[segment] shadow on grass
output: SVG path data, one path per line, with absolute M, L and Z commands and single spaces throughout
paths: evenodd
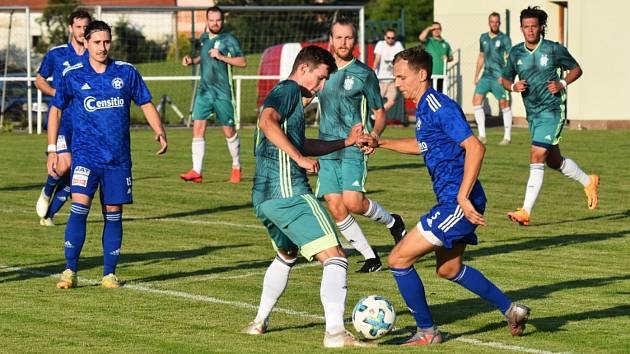
M 621 212 L 601 215 L 588 216 L 588 217 L 576 219 L 565 220 L 553 222 L 543 223 L 539 223 L 531 224 L 527 227 L 532 228 L 553 225 L 557 225 L 585 221 L 589 221 L 608 218 L 611 220 L 620 220 L 626 218 L 630 218 L 630 210 L 626 210 Z
M 34 190 L 41 190 L 44 185 L 45 180 L 42 180 L 42 183 L 36 184 L 22 185 L 14 186 L 10 186 L 0 187 L 0 191 L 15 192 L 19 191 Z M 39 195 L 35 196 L 33 200 L 37 201 L 36 200 Z
M 134 263 L 141 263 L 144 265 L 167 261 L 174 261 L 202 256 L 206 255 L 225 248 L 232 249 L 236 249 L 251 246 L 251 244 L 232 244 L 234 245 L 208 246 L 187 250 L 159 251 L 143 253 L 137 253 L 121 254 L 118 266 Z M 56 264 L 49 264 L 37 267 L 29 267 L 28 272 L 15 270 L 0 273 L 0 283 L 19 281 L 37 278 L 47 277 L 52 274 L 59 273 L 65 269 L 65 259 Z M 83 257 L 79 259 L 79 274 L 83 271 L 94 268 L 100 268 L 104 265 L 102 256 L 94 256 L 92 257 Z M 264 264 L 268 265 L 269 261 Z
M 368 167 L 368 172 L 372 171 L 385 170 L 389 170 L 410 169 L 416 169 L 423 168 L 425 165 L 422 163 L 415 162 L 413 163 L 404 163 L 389 165 L 376 166 L 372 167 L 372 166 Z
M 124 219 L 125 222 L 130 222 L 148 220 L 180 218 L 191 216 L 199 216 L 223 212 L 239 210 L 244 209 L 253 209 L 253 204 L 250 202 L 236 205 L 227 205 L 214 208 L 201 209 L 183 212 L 174 213 L 157 216 L 135 217 L 132 219 Z
M 450 338 L 483 333 L 503 328 L 507 331 L 507 325 L 503 317 L 496 308 L 478 297 L 472 298 L 430 306 L 436 325 L 441 326 L 487 312 L 496 312 L 498 320 L 482 327 L 461 333 L 450 333 Z M 522 299 L 543 299 L 555 292 L 571 289 L 580 289 L 601 287 L 614 282 L 624 282 L 630 279 L 630 275 L 573 280 L 537 286 L 506 292 L 509 298 L 516 302 Z M 621 305 L 606 309 L 594 310 L 564 315 L 536 318 L 536 308 L 532 308 L 532 316 L 529 322 L 536 331 L 545 332 L 563 331 L 562 327 L 569 322 L 603 318 L 626 316 L 630 311 L 630 305 Z M 405 328 L 404 332 L 408 335 L 415 332 L 415 327 Z M 399 338 L 393 338 L 387 342 L 393 344 L 399 343 Z M 409 313 L 405 310 L 397 311 L 397 316 Z M 525 335 L 529 335 L 533 332 L 531 328 L 526 330 Z M 434 294 L 428 293 L 429 302 Z

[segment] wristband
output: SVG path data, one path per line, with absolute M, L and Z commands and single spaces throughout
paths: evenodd
M 562 79 L 560 80 L 559 81 L 563 87 L 564 88 L 566 88 L 568 86 L 568 82 L 567 84 L 566 80 Z
M 48 144 L 47 148 L 47 152 L 56 152 L 57 150 L 56 144 Z
M 512 84 L 511 87 L 511 91 L 515 91 L 515 88 L 516 82 Z

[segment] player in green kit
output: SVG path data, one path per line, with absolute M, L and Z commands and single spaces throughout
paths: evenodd
M 502 111 L 504 127 L 504 138 L 498 145 L 508 145 L 511 140 L 512 114 L 509 103 L 509 94 L 503 86 L 501 82 L 501 77 L 511 45 L 510 37 L 499 31 L 500 21 L 500 16 L 496 11 L 489 15 L 488 22 L 490 31 L 482 34 L 480 37 L 480 52 L 477 60 L 475 74 L 474 78 L 475 82 L 475 90 L 473 98 L 473 104 L 475 120 L 477 124 L 479 140 L 485 144 L 487 141 L 485 127 L 485 114 L 482 104 L 486 95 L 491 92 L 499 102 L 499 105 Z M 483 75 L 479 79 L 479 73 L 483 67 Z
M 319 138 L 325 140 L 343 139 L 347 137 L 352 126 L 361 122 L 367 132 L 377 141 L 385 128 L 385 114 L 378 80 L 373 70 L 352 56 L 356 40 L 356 29 L 353 23 L 343 18 L 336 21 L 331 28 L 330 45 L 338 70 L 330 75 L 318 97 L 321 109 L 321 116 Z M 385 225 L 398 243 L 405 233 L 405 227 L 402 218 L 395 214 L 391 214 L 376 202 L 364 196 L 367 173 L 367 157 L 356 147 L 349 147 L 345 149 L 320 157 L 320 169 L 316 196 L 325 198 L 328 207 L 342 234 L 355 249 L 362 254 L 365 260 L 360 272 L 372 272 L 380 270 L 382 265 L 380 259 L 368 242 L 359 225 L 353 217 L 352 213 L 360 214 Z M 374 126 L 371 130 L 369 117 L 373 112 L 375 119 Z
M 598 190 L 599 178 L 596 174 L 586 175 L 573 160 L 562 156 L 559 146 L 561 132 L 566 120 L 565 113 L 566 86 L 578 79 L 582 74 L 581 68 L 565 47 L 558 43 L 544 39 L 547 16 L 545 12 L 537 7 L 529 7 L 521 12 L 520 19 L 521 29 L 526 41 L 512 47 L 503 75 L 503 86 L 512 91 L 521 93 L 524 101 L 531 138 L 530 163 L 530 172 L 523 207 L 507 214 L 510 219 L 522 225 L 529 225 L 531 211 L 541 188 L 543 181 L 545 164 L 582 184 L 587 197 L 588 208 L 592 210 L 598 206 Z M 559 74 L 563 71 L 569 71 L 563 79 Z M 520 81 L 513 82 L 517 74 Z
M 238 41 L 232 34 L 222 32 L 224 16 L 223 11 L 218 7 L 209 7 L 206 12 L 208 32 L 203 33 L 200 39 L 201 44 L 200 55 L 196 57 L 185 56 L 182 61 L 182 65 L 201 64 L 201 77 L 194 100 L 192 117 L 193 121 L 192 144 L 192 159 L 193 165 L 191 170 L 180 175 L 181 180 L 202 183 L 202 168 L 205 151 L 205 132 L 208 120 L 214 114 L 218 123 L 222 126 L 232 160 L 232 171 L 230 179 L 230 183 L 239 183 L 241 179 L 240 156 L 240 140 L 235 128 L 235 99 L 233 90 L 232 67 L 245 67 L 247 63 Z
M 350 134 L 346 138 L 329 141 L 306 139 L 303 103 L 303 96 L 310 97 L 321 88 L 323 82 L 336 68 L 335 61 L 329 52 L 317 46 L 309 46 L 302 49 L 296 58 L 289 78 L 277 84 L 265 100 L 255 133 L 255 147 L 256 169 L 252 193 L 252 198 L 256 215 L 267 228 L 277 254 L 264 276 L 260 305 L 256 317 L 242 332 L 257 336 L 266 332 L 270 313 L 287 285 L 289 274 L 299 252 L 309 260 L 316 258 L 323 266 L 320 294 L 325 316 L 326 328 L 324 339 L 324 347 L 369 346 L 356 339 L 345 330 L 343 319 L 345 305 L 347 261 L 335 233 L 334 227 L 325 210 L 312 193 L 306 175 L 307 171 L 316 173 L 319 169 L 318 161 L 304 156 L 318 156 L 353 145 L 362 134 L 362 124 L 352 126 Z

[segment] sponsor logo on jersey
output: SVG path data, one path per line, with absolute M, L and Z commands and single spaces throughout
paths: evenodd
M 91 86 L 87 83 L 85 83 L 81 88 L 81 90 L 90 90 L 91 88 Z
M 416 128 L 417 130 L 421 129 L 422 123 L 422 121 L 418 118 L 417 122 L 416 123 Z
M 57 140 L 57 150 L 63 150 L 67 149 L 67 145 L 66 140 L 64 135 L 58 135 Z
M 117 77 L 113 79 L 111 83 L 112 87 L 116 89 L 120 89 L 124 86 L 124 82 L 121 78 Z
M 353 88 L 354 82 L 354 78 L 351 76 L 346 76 L 345 80 L 344 81 L 343 88 L 346 90 L 350 90 Z
M 427 146 L 426 142 L 419 142 L 419 146 L 420 150 L 421 153 L 427 151 L 428 149 L 428 144 Z
M 540 65 L 543 66 L 547 66 L 548 60 L 549 60 L 546 54 L 543 54 L 540 59 Z
M 523 63 L 521 59 L 520 58 L 517 62 L 517 65 L 522 65 Z
M 71 185 L 76 186 L 87 187 L 89 176 L 91 172 L 91 170 L 85 167 L 81 166 L 76 166 L 72 175 L 72 181 Z
M 125 103 L 124 99 L 119 97 L 112 97 L 108 99 L 104 100 L 97 100 L 94 96 L 89 96 L 84 99 L 83 105 L 86 111 L 91 112 L 102 109 L 107 109 L 123 107 Z
M 496 41 L 495 43 L 495 47 L 499 48 L 501 44 L 501 42 L 500 41 Z
M 64 61 L 62 65 L 67 67 L 71 66 L 70 65 L 69 61 Z

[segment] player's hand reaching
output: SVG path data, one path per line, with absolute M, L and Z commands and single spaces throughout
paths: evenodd
M 182 58 L 182 64 L 183 66 L 187 66 L 193 64 L 193 59 L 189 56 L 187 55 Z
M 217 48 L 213 48 L 208 51 L 209 56 L 216 59 L 220 59 L 221 54 Z
M 469 199 L 462 199 L 458 198 L 458 203 L 464 214 L 464 215 L 472 224 L 485 226 L 486 222 L 484 216 L 476 210 L 472 204 Z
M 559 81 L 547 81 L 547 87 L 550 93 L 554 94 L 554 95 L 559 92 L 564 88 L 563 84 Z
M 521 80 L 517 82 L 515 82 L 512 86 L 512 91 L 515 92 L 522 92 L 526 90 L 527 90 L 528 84 L 526 80 Z
M 158 150 L 156 154 L 159 155 L 166 153 L 168 146 L 167 139 L 165 135 L 166 134 L 158 134 L 155 136 L 155 140 L 158 141 L 160 145 L 160 149 Z
M 58 160 L 58 156 L 56 152 L 52 151 L 48 153 L 47 162 L 47 166 L 48 174 L 53 177 L 58 177 L 58 175 L 55 168 L 57 164 Z
M 318 173 L 319 169 L 319 164 L 317 160 L 311 159 L 307 157 L 303 157 L 296 161 L 300 167 L 305 169 L 307 172 L 312 173 Z
M 345 147 L 357 144 L 358 140 L 363 134 L 363 126 L 360 122 L 352 126 L 350 132 L 348 136 L 345 140 Z

